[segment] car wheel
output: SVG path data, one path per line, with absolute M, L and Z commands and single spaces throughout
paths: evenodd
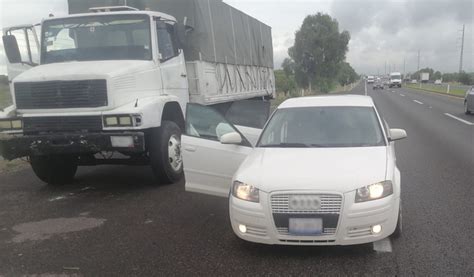
M 77 171 L 78 165 L 78 161 L 77 156 L 67 155 L 50 155 L 46 156 L 30 156 L 30 163 L 33 170 L 37 177 L 42 181 L 50 185 L 58 186 L 67 184 L 72 182 Z
M 402 206 L 400 201 L 400 206 L 399 211 L 397 223 L 395 230 L 392 234 L 391 237 L 396 239 L 397 238 L 401 237 L 402 233 L 403 224 L 402 215 Z
M 183 175 L 183 165 L 181 151 L 181 130 L 176 123 L 169 121 L 163 121 L 161 127 L 153 129 L 151 132 L 149 147 L 149 153 L 152 170 L 156 178 L 163 184 L 169 184 L 174 183 L 182 179 Z
M 471 114 L 471 112 L 468 108 L 468 104 L 467 101 L 464 101 L 464 106 L 465 114 L 467 115 Z

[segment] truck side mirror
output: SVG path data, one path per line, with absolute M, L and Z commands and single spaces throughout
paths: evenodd
M 15 36 L 11 35 L 4 35 L 2 38 L 6 56 L 7 56 L 9 63 L 13 64 L 16 63 L 21 63 L 22 61 L 20 52 L 18 44 Z
M 178 45 L 178 46 L 181 50 L 185 44 L 186 31 L 186 27 L 184 24 L 178 23 L 176 24 L 176 28 L 174 28 L 175 31 L 175 35 L 177 39 Z

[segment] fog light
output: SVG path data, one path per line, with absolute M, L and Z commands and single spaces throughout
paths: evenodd
M 110 136 L 112 147 L 123 148 L 129 148 L 134 147 L 134 144 L 133 137 L 129 136 Z
M 381 225 L 376 225 L 372 226 L 371 230 L 373 234 L 379 234 L 382 230 L 382 229 Z
M 242 233 L 246 233 L 247 232 L 247 228 L 246 225 L 240 224 L 239 225 L 239 231 Z

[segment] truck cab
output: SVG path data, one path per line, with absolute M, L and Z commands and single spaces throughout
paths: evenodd
M 78 166 L 104 164 L 150 165 L 160 183 L 171 183 L 181 179 L 183 172 L 180 137 L 183 129 L 186 105 L 190 100 L 189 81 L 186 62 L 180 39 L 183 31 L 173 16 L 155 11 L 142 11 L 129 7 L 102 7 L 90 9 L 89 13 L 49 18 L 42 22 L 40 36 L 38 40 L 35 26 L 19 26 L 5 29 L 3 37 L 13 105 L 0 112 L 0 155 L 7 159 L 29 157 L 33 170 L 40 179 L 49 184 L 64 184 L 72 181 Z
M 390 72 L 389 88 L 395 87 L 399 87 L 400 88 L 402 84 L 402 78 L 401 73 L 397 72 L 392 72 L 391 74 Z

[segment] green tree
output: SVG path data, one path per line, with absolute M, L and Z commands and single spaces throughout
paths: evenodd
M 338 83 L 341 85 L 347 85 L 355 82 L 359 77 L 358 75 L 349 63 L 345 62 L 341 63 L 341 64 L 338 76 Z
M 458 77 L 458 81 L 464 85 L 471 85 L 473 82 L 473 80 L 472 80 L 470 75 L 463 71 L 464 72 L 459 73 Z
M 433 80 L 437 80 L 442 79 L 442 73 L 440 71 L 436 71 L 433 75 Z
M 284 92 L 286 96 L 296 89 L 296 84 L 293 78 L 293 75 L 287 76 L 284 71 L 285 70 L 274 70 L 276 88 L 277 92 Z
M 342 63 L 345 59 L 345 55 L 348 49 L 348 43 L 350 39 L 350 35 L 348 31 L 339 32 L 339 26 L 337 20 L 332 18 L 326 14 L 318 13 L 315 15 L 310 15 L 305 18 L 301 27 L 295 34 L 295 42 L 288 52 L 294 63 L 294 70 L 297 84 L 304 88 L 309 87 L 311 92 L 313 84 L 317 85 L 322 92 L 328 92 L 338 73 Z

